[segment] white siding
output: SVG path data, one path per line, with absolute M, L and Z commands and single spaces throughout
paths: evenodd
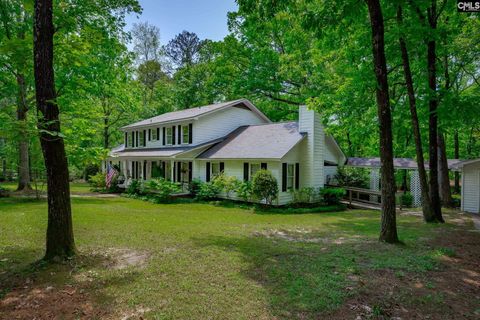
M 301 153 L 302 160 L 300 164 L 300 178 L 304 181 L 300 183 L 302 187 L 311 187 L 318 188 L 324 186 L 324 166 L 325 144 L 325 136 L 321 122 L 320 115 L 316 112 L 312 110 L 308 110 L 306 106 L 301 106 L 299 112 L 299 131 L 307 133 L 306 143 L 302 144 Z
M 252 125 L 266 123 L 265 120 L 261 119 L 258 115 L 247 109 L 235 107 L 231 107 L 200 118 L 193 123 L 193 144 L 198 144 L 206 142 L 226 136 L 229 133 L 241 126 L 248 125 Z
M 462 206 L 463 210 L 467 212 L 480 213 L 480 163 L 477 162 L 470 165 L 466 165 L 463 169 L 462 202 Z
M 324 168 L 325 180 L 325 184 L 330 178 L 330 182 L 332 182 L 337 172 L 338 168 L 337 166 L 325 166 Z

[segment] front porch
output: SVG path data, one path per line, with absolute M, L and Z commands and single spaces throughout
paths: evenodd
M 181 194 L 189 193 L 188 188 L 193 176 L 194 162 L 190 159 L 114 159 L 107 162 L 119 172 L 117 181 L 120 188 L 127 189 L 133 180 L 147 181 L 153 179 L 163 179 L 178 183 L 181 187 Z

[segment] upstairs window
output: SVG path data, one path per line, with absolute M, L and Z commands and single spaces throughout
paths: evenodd
M 145 136 L 144 132 L 140 132 L 139 137 L 139 146 L 145 146 Z
M 189 126 L 182 126 L 182 143 L 184 144 L 188 144 L 190 143 L 189 138 L 190 140 L 190 133 Z
M 158 139 L 157 133 L 157 129 L 155 128 L 149 130 L 151 130 L 151 140 L 153 141 L 157 141 Z
M 173 141 L 173 132 L 172 127 L 167 127 L 166 130 L 166 144 L 168 145 L 172 145 Z

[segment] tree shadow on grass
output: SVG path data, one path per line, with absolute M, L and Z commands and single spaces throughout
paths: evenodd
M 438 250 L 429 246 L 421 237 L 428 235 L 427 229 L 442 228 L 428 226 L 424 229 L 416 225 L 416 220 L 402 221 L 401 228 L 407 241 L 404 246 L 392 245 L 378 242 L 379 223 L 369 216 L 360 215 L 355 218 L 347 217 L 323 224 L 320 230 L 297 229 L 287 230 L 262 230 L 245 237 L 232 237 L 224 236 L 193 239 L 198 246 L 213 246 L 229 252 L 237 252 L 247 264 L 247 268 L 241 271 L 242 275 L 259 283 L 267 291 L 269 304 L 273 315 L 278 318 L 318 319 L 331 313 L 356 293 L 359 286 L 359 277 L 373 270 L 380 271 L 377 276 L 381 277 L 381 270 L 390 270 L 393 274 L 400 273 L 424 274 L 439 269 Z
M 355 271 L 351 253 L 342 254 L 343 249 L 331 251 L 321 244 L 315 243 L 298 243 L 280 240 L 275 240 L 258 237 L 231 238 L 227 237 L 211 237 L 195 240 L 198 246 L 212 246 L 219 247 L 227 251 L 235 251 L 240 253 L 242 257 L 248 264 L 248 268 L 241 272 L 244 276 L 257 282 L 268 292 L 268 299 L 272 313 L 278 318 L 315 318 L 320 314 L 339 306 L 349 292 L 345 288 L 348 283 L 346 275 Z
M 51 264 L 39 259 L 32 263 L 26 262 L 39 257 L 44 253 L 37 250 L 13 247 L 4 247 L 0 253 L 0 314 L 6 319 L 43 319 L 64 318 L 68 319 L 85 318 L 104 318 L 118 313 L 115 307 L 115 298 L 106 293 L 105 288 L 109 287 L 120 288 L 136 280 L 140 273 L 136 270 L 119 271 L 115 270 L 105 275 L 99 276 L 105 268 L 114 264 L 108 256 L 96 253 L 81 254 L 62 263 Z

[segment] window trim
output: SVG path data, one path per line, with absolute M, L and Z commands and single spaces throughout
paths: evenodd
M 157 134 L 157 128 L 152 128 L 150 129 L 151 135 L 151 141 L 157 141 L 159 140 Z

